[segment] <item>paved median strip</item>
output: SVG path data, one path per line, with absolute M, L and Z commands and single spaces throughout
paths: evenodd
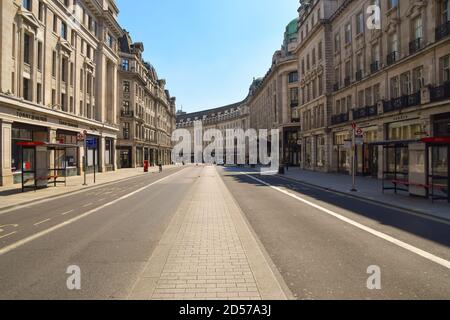
M 237 207 L 214 167 L 206 167 L 191 189 L 190 192 L 181 205 L 129 295 L 128 299 L 151 299 L 155 300 L 178 299 L 232 299 L 259 300 L 288 299 L 270 268 L 253 236 L 245 224 Z

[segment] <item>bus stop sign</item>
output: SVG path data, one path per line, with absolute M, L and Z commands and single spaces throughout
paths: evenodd
M 86 147 L 89 149 L 96 149 L 97 147 L 97 139 L 86 139 Z

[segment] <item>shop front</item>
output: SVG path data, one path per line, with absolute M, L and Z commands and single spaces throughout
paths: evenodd
M 19 143 L 38 141 L 45 142 L 49 142 L 49 135 L 48 128 L 46 127 L 39 126 L 22 123 L 18 123 L 14 122 L 12 125 L 11 144 L 11 169 L 13 176 L 13 183 L 18 184 L 22 182 L 22 166 L 23 162 L 22 155 L 22 151 Z
M 352 159 L 351 152 L 351 139 L 349 131 L 342 132 L 338 132 L 334 134 L 334 154 L 333 158 L 335 159 L 337 165 L 336 168 L 338 172 L 348 174 L 351 172 L 351 163 Z
M 75 176 L 80 174 L 80 166 L 79 168 L 80 160 L 79 147 L 74 147 L 70 148 L 65 148 L 65 159 L 61 160 L 66 162 L 66 172 L 67 176 Z M 63 144 L 76 146 L 78 144 L 77 135 L 78 133 L 64 130 L 57 130 L 57 134 L 56 139 L 58 143 Z
M 297 128 L 290 129 L 286 128 L 284 130 L 284 141 L 283 145 L 284 151 L 284 155 L 283 159 L 285 163 L 290 166 L 300 166 L 301 162 L 301 142 L 299 132 Z
M 363 145 L 356 145 L 356 153 L 357 173 L 358 175 L 367 176 L 371 176 L 376 178 L 378 175 L 378 164 L 379 158 L 378 151 L 378 147 L 372 144 L 378 140 L 378 127 L 370 127 L 366 128 L 362 128 L 363 132 L 364 141 Z
M 132 147 L 117 147 L 118 151 L 119 161 L 118 160 L 119 169 L 132 168 Z
M 450 183 L 450 164 L 449 160 L 450 156 L 450 113 L 433 116 L 433 137 L 423 139 L 423 141 L 426 145 L 428 160 L 428 183 L 430 187 L 430 195 L 433 200 L 442 200 L 444 199 L 450 202 L 450 193 L 449 189 Z

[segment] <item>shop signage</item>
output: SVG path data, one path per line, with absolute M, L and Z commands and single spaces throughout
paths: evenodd
M 88 149 L 96 149 L 97 147 L 97 139 L 86 139 L 86 145 Z
M 62 125 L 75 128 L 78 128 L 78 125 L 73 123 L 68 122 L 61 120 L 59 120 L 59 124 Z
M 17 111 L 16 116 L 17 114 L 17 117 L 31 120 L 36 121 L 47 122 L 47 118 L 46 117 L 33 114 L 25 113 L 26 112 Z

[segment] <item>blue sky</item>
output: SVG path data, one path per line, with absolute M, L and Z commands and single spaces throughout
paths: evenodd
M 297 16 L 299 0 L 116 0 L 120 10 L 119 20 L 122 26 L 129 31 L 134 42 L 143 42 L 145 47 L 144 57 L 157 69 L 159 77 L 167 79 L 167 87 L 173 96 L 177 96 L 177 107 L 190 112 L 217 107 L 240 101 L 246 96 L 253 77 L 263 76 L 270 66 L 273 52 L 281 47 L 285 26 Z

